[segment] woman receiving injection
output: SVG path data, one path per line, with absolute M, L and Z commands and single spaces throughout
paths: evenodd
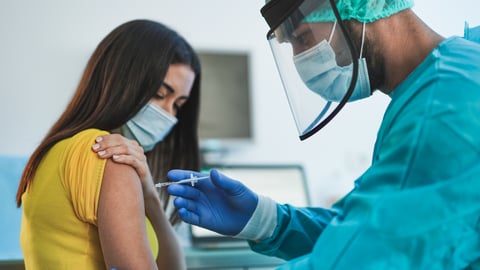
M 183 251 L 171 226 L 179 221 L 174 214 L 167 216 L 168 195 L 164 189 L 156 189 L 154 180 L 165 179 L 167 171 L 173 167 L 199 169 L 198 141 L 197 134 L 199 102 L 200 68 L 198 57 L 188 43 L 174 31 L 162 24 L 147 20 L 134 20 L 118 26 L 102 40 L 89 60 L 73 98 L 66 109 L 31 156 L 23 173 L 17 194 L 17 204 L 22 206 L 21 244 L 26 269 L 51 269 L 60 267 L 64 269 L 186 269 Z

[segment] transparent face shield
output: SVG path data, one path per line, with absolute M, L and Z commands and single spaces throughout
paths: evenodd
M 292 11 L 292 1 L 273 0 L 261 10 L 268 23 L 268 16 L 283 16 L 269 32 L 267 36 L 289 103 L 301 141 L 308 138 L 328 123 L 339 111 L 351 97 L 358 73 L 358 62 L 351 59 L 357 59 L 350 40 L 346 36 L 344 26 L 340 19 L 333 0 L 306 0 L 297 5 L 296 9 Z M 289 8 L 274 6 L 276 4 L 285 6 L 289 4 Z M 270 26 L 275 25 L 275 21 L 269 21 Z M 263 10 L 269 5 L 271 5 L 269 10 Z

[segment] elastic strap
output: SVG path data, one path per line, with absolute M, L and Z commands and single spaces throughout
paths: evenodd
M 338 22 L 334 21 L 334 25 L 333 25 L 331 33 L 329 37 L 328 43 L 330 43 L 333 37 L 335 28 L 337 23 Z
M 362 58 L 363 54 L 363 50 L 365 38 L 365 32 L 366 24 L 364 21 L 363 25 L 362 36 L 361 49 L 360 54 L 360 58 Z

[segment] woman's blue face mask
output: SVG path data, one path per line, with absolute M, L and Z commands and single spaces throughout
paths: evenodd
M 150 102 L 138 113 L 122 127 L 122 134 L 129 139 L 134 139 L 143 147 L 145 152 L 152 150 L 156 144 L 164 139 L 168 135 L 170 131 L 177 122 L 178 120 L 160 107 Z

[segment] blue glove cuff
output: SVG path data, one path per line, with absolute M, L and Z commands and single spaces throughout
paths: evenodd
M 254 212 L 249 220 L 241 232 L 233 237 L 243 239 L 254 241 L 260 241 L 265 239 L 271 237 L 277 225 L 277 209 L 276 207 L 277 203 L 271 199 L 262 195 L 258 195 L 258 203 L 256 208 Z

